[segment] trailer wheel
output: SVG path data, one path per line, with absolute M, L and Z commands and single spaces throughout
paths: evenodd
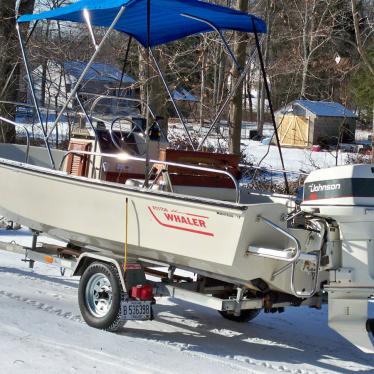
M 237 316 L 232 313 L 230 313 L 226 311 L 219 311 L 220 314 L 226 319 L 236 322 L 248 322 L 252 320 L 260 314 L 261 310 L 262 309 L 249 309 L 247 310 L 243 310 L 241 311 L 239 316 Z
M 110 331 L 117 331 L 119 327 L 123 324 L 120 317 L 120 305 L 123 293 L 117 269 L 112 265 L 100 262 L 93 262 L 84 272 L 79 283 L 78 296 L 79 306 L 83 318 L 89 326 L 100 329 Z

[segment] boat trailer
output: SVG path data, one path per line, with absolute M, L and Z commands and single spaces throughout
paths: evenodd
M 91 264 L 108 264 L 117 270 L 122 291 L 127 297 L 122 299 L 121 316 L 121 321 L 139 319 L 137 320 L 153 319 L 153 313 L 140 313 L 130 316 L 123 312 L 125 308 L 132 304 L 137 305 L 150 305 L 155 303 L 155 297 L 167 297 L 178 300 L 186 301 L 215 310 L 235 321 L 244 321 L 243 310 L 256 315 L 263 309 L 267 313 L 283 313 L 285 306 L 299 306 L 303 305 L 318 308 L 326 301 L 320 294 L 304 300 L 293 298 L 275 301 L 268 298 L 254 297 L 248 298 L 244 296 L 244 288 L 237 288 L 235 296 L 224 298 L 213 296 L 213 294 L 233 291 L 228 283 L 214 284 L 213 280 L 197 276 L 193 277 L 184 276 L 175 274 L 176 268 L 167 264 L 145 259 L 127 258 L 126 273 L 124 269 L 124 258 L 113 254 L 103 255 L 103 253 L 84 251 L 78 249 L 43 243 L 36 243 L 39 233 L 33 232 L 31 247 L 20 245 L 13 241 L 8 243 L 0 240 L 0 250 L 25 255 L 22 261 L 29 264 L 29 268 L 33 269 L 35 263 L 40 262 L 60 269 L 61 276 L 65 276 L 67 270 L 71 272 L 71 276 L 82 276 Z M 140 294 L 143 286 L 147 289 L 148 285 L 152 287 L 152 291 L 147 291 L 146 297 Z M 307 255 L 303 257 L 304 261 L 310 260 Z M 167 271 L 161 271 L 156 268 L 167 269 Z

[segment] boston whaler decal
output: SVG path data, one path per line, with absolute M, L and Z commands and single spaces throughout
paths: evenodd
M 208 231 L 208 223 L 209 217 L 200 215 L 183 212 L 180 212 L 174 209 L 170 210 L 166 208 L 157 206 L 148 206 L 149 211 L 158 224 L 165 227 L 189 232 L 209 236 L 214 236 L 214 234 Z

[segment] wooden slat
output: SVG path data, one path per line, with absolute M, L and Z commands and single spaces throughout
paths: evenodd
M 279 134 L 281 141 L 281 145 L 295 146 L 300 147 L 306 147 L 309 145 L 308 142 L 309 124 L 307 118 L 300 116 L 291 115 L 287 115 L 282 118 L 282 122 L 279 128 Z
M 79 176 L 87 176 L 88 172 L 88 168 L 89 156 L 85 155 L 69 154 L 67 158 L 67 163 L 66 170 L 68 174 Z M 69 151 L 72 150 L 83 151 L 87 151 L 87 152 L 91 150 L 91 143 L 84 142 L 76 139 L 72 139 L 69 144 Z
M 165 161 L 177 162 L 185 164 L 195 165 L 203 167 L 224 170 L 229 172 L 237 178 L 241 177 L 239 167 L 240 156 L 229 154 L 214 154 L 206 152 L 176 150 L 170 149 L 160 149 L 160 160 Z M 182 167 L 168 166 L 167 168 L 173 185 L 182 185 L 197 186 L 235 188 L 234 184 L 230 178 L 221 174 L 200 170 L 187 169 Z M 163 169 L 165 165 L 154 165 L 158 171 Z

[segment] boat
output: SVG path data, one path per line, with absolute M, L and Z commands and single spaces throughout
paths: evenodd
M 369 251 L 372 247 L 373 233 L 372 196 L 367 195 L 374 181 L 371 165 L 347 166 L 312 172 L 306 180 L 302 202 L 294 196 L 248 190 L 239 183 L 241 168 L 238 156 L 203 152 L 201 146 L 218 121 L 232 95 L 226 100 L 197 149 L 191 141 L 191 150 L 169 150 L 167 140 L 158 128 L 157 117 L 145 103 L 152 118 L 139 122 L 132 118 L 126 118 L 130 128 L 124 132 L 115 129 L 115 121 L 104 121 L 89 115 L 80 103 L 79 79 L 48 133 L 43 127 L 45 147 L 0 143 L 0 212 L 9 219 L 32 229 L 36 234 L 43 233 L 67 242 L 70 253 L 77 254 L 78 262 L 73 274 L 82 275 L 81 310 L 87 323 L 96 327 L 110 329 L 116 324 L 121 297 L 114 298 L 113 271 L 117 271 L 124 291 L 128 292 L 129 270 L 169 266 L 171 282 L 176 268 L 198 273 L 198 281 L 181 285 L 223 300 L 229 306 L 220 310 L 224 317 L 239 321 L 252 319 L 260 308 L 270 312 L 281 311 L 286 306 L 306 305 L 319 308 L 327 291 L 329 298 L 329 325 L 365 352 L 373 352 L 368 332 L 374 331 L 374 324 L 367 314 L 368 299 L 374 294 L 374 265 Z M 176 110 L 180 114 L 152 50 L 155 46 L 198 33 L 217 32 L 235 62 L 235 58 L 223 35 L 222 30 L 244 31 L 254 34 L 265 83 L 266 77 L 261 56 L 259 34 L 266 32 L 266 24 L 257 17 L 227 8 L 196 0 L 122 0 L 102 1 L 84 0 L 54 10 L 20 17 L 18 23 L 54 20 L 86 23 L 95 44 L 95 51 L 82 76 L 86 73 L 113 30 L 118 30 L 137 40 L 146 50 L 156 67 Z M 78 100 L 88 127 L 74 134 L 66 150 L 53 149 L 49 143 L 50 136 L 73 99 Z M 41 109 L 35 94 L 26 52 L 19 26 L 19 39 L 35 107 L 42 125 Z M 100 43 L 96 42 L 92 26 L 108 27 Z M 88 296 L 95 293 L 94 283 L 99 278 L 96 287 L 103 287 L 96 305 Z M 251 63 L 250 58 L 241 70 L 239 81 L 245 77 Z M 191 140 L 186 124 L 180 116 L 187 138 Z M 2 121 L 21 127 L 16 123 L 1 116 Z M 132 282 L 131 295 L 137 295 L 136 288 Z M 105 267 L 107 263 L 114 264 L 117 270 Z M 97 95 L 97 102 L 106 97 Z

